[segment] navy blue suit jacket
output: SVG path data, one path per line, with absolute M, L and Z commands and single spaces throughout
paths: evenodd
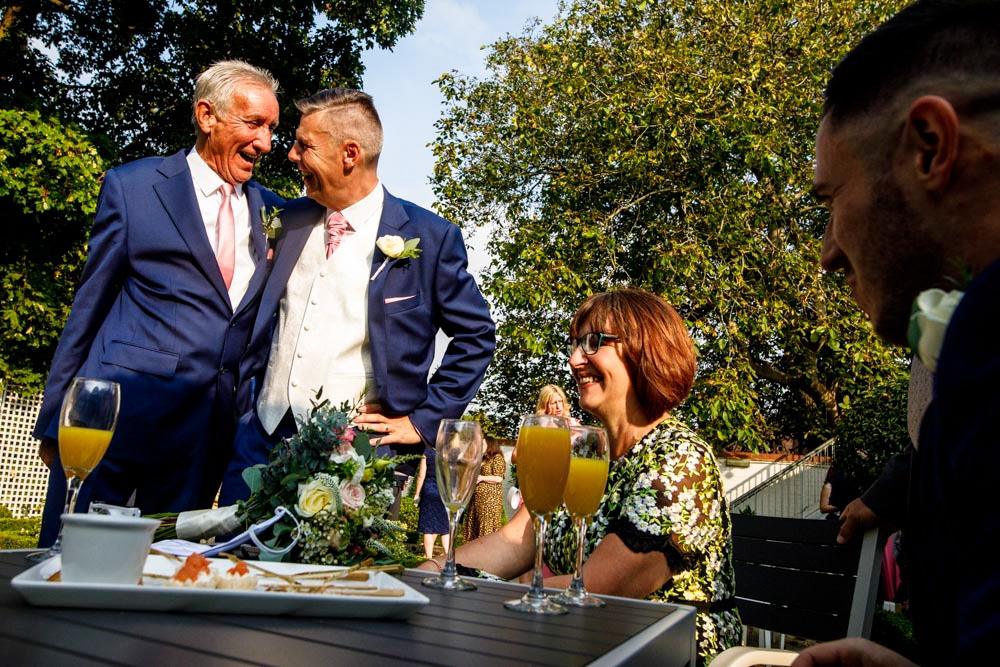
M 432 212 L 386 193 L 377 236 L 396 235 L 406 239 L 419 238 L 422 254 L 416 259 L 391 260 L 368 287 L 368 331 L 376 394 L 387 415 L 408 415 L 417 431 L 433 446 L 441 418 L 459 418 L 479 388 L 495 349 L 495 328 L 486 303 L 467 267 L 467 255 L 460 229 Z M 281 214 L 283 236 L 278 240 L 276 259 L 264 291 L 249 350 L 243 361 L 243 373 L 262 380 L 281 298 L 287 281 L 314 226 L 324 224 L 325 207 L 306 197 L 288 203 Z M 240 453 L 245 423 L 237 440 L 237 458 L 226 479 L 237 479 L 244 467 L 268 460 L 262 447 Z M 438 368 L 428 380 L 434 356 L 435 337 L 439 329 L 452 338 Z M 376 247 L 371 268 L 372 276 L 387 257 Z M 336 336 L 336 323 L 330 323 L 330 336 Z M 413 297 L 389 303 L 395 297 Z M 232 501 L 224 486 L 224 497 Z
M 232 306 L 208 238 L 196 199 L 185 150 L 168 157 L 146 158 L 109 170 L 104 177 L 83 276 L 53 361 L 34 435 L 56 438 L 58 414 L 64 392 L 74 375 L 115 380 L 121 384 L 121 406 L 118 426 L 105 458 L 111 461 L 162 466 L 164 476 L 172 472 L 190 476 L 189 486 L 205 485 L 208 494 L 213 480 L 204 478 L 203 470 L 171 470 L 174 464 L 218 448 L 229 450 L 237 417 L 250 407 L 250 395 L 239 375 L 239 361 L 245 350 L 269 269 L 260 212 L 263 206 L 280 206 L 282 199 L 251 181 L 246 184 L 256 269 L 242 302 Z M 146 506 L 144 513 L 194 508 Z
M 904 530 L 904 548 L 910 566 L 903 572 L 910 589 L 916 635 L 928 665 L 973 664 L 979 657 L 994 654 L 1000 634 L 1000 568 L 997 564 L 996 544 L 1000 543 L 1000 524 L 995 463 L 1000 452 L 1000 261 L 996 261 L 973 280 L 950 320 L 934 377 L 934 396 L 922 421 L 918 449 L 914 456 L 909 513 Z

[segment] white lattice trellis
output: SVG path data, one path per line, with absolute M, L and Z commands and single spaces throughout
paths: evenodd
M 38 441 L 31 435 L 42 400 L 41 396 L 26 398 L 0 384 L 0 504 L 9 508 L 16 517 L 37 516 L 41 514 L 44 503 L 48 479 L 48 470 L 37 455 Z

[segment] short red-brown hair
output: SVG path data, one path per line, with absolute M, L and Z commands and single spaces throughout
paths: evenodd
M 621 355 L 640 403 L 652 419 L 678 406 L 690 392 L 696 372 L 696 352 L 688 331 L 678 313 L 663 299 L 645 290 L 636 288 L 625 288 L 592 295 L 579 307 L 570 324 L 570 335 L 575 338 L 585 324 L 590 326 L 590 330 L 619 336 Z

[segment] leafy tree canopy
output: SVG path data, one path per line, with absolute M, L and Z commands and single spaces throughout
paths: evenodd
M 0 110 L 0 210 L 4 210 L 5 238 L 0 250 L 0 378 L 7 378 L 12 384 L 35 389 L 40 387 L 68 312 L 76 280 L 83 266 L 86 232 L 95 211 L 100 177 L 106 167 L 97 150 L 80 131 L 51 118 L 43 118 L 38 111 Z
M 817 259 L 827 215 L 810 196 L 814 139 L 821 108 L 821 91 L 832 65 L 865 33 L 903 5 L 903 0 L 831 0 L 820 4 L 804 0 L 578 0 L 562 4 L 557 21 L 496 42 L 489 50 L 488 73 L 482 80 L 452 72 L 438 81 L 447 103 L 437 127 L 435 187 L 443 214 L 467 226 L 490 225 L 493 263 L 482 281 L 500 324 L 500 345 L 480 396 L 512 434 L 517 414 L 530 411 L 539 386 L 554 381 L 570 387 L 563 348 L 570 316 L 588 294 L 626 285 L 646 287 L 674 304 L 689 326 L 700 352 L 699 379 L 681 413 L 716 447 L 760 451 L 783 435 L 813 446 L 830 436 L 839 414 L 856 392 L 906 372 L 903 358 L 877 341 L 840 275 L 824 275 Z

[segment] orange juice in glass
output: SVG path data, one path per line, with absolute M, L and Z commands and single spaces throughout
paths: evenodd
M 604 428 L 576 425 L 571 427 L 572 455 L 564 497 L 565 505 L 576 526 L 578 542 L 575 569 L 572 581 L 566 591 L 554 597 L 555 602 L 565 605 L 591 607 L 599 607 L 605 604 L 602 600 L 588 594 L 583 583 L 582 574 L 583 553 L 587 526 L 590 519 L 597 511 L 606 488 L 609 469 L 609 438 Z
M 74 426 L 60 426 L 58 433 L 58 437 L 60 457 L 67 479 L 74 477 L 84 480 L 97 465 L 103 457 L 113 435 L 113 430 L 89 428 Z
M 63 398 L 59 419 L 58 437 L 59 457 L 68 482 L 64 514 L 73 513 L 82 482 L 97 466 L 103 457 L 112 438 L 117 422 L 120 404 L 120 387 L 117 382 L 100 379 L 76 377 L 71 382 Z M 33 564 L 61 553 L 63 532 L 62 525 L 55 541 L 47 551 L 30 554 L 26 559 Z
M 544 592 L 543 579 L 543 551 L 546 523 L 553 511 L 560 506 L 569 471 L 570 457 L 570 434 L 566 418 L 550 415 L 524 415 L 521 420 L 517 448 L 517 470 L 520 489 L 525 508 L 530 512 L 535 534 L 535 563 L 530 588 L 520 599 L 505 601 L 505 607 L 515 611 L 535 614 L 550 615 L 567 613 L 567 609 L 549 600 Z
M 597 510 L 604 493 L 607 481 L 609 465 L 607 460 L 572 457 L 570 463 L 569 474 L 564 494 L 564 500 L 567 510 L 574 518 L 581 517 L 587 518 L 593 515 Z
M 568 430 L 543 426 L 524 426 L 519 432 L 517 448 L 518 454 L 518 482 L 524 503 L 532 514 L 551 515 L 562 503 L 563 490 L 567 481 L 571 456 L 571 450 Z

